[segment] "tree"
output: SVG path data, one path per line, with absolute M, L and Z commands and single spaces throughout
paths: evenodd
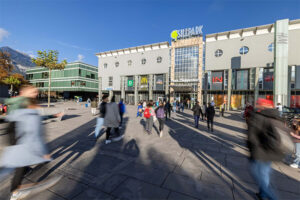
M 67 62 L 68 61 L 64 60 L 59 63 L 58 60 L 58 55 L 59 55 L 58 51 L 52 50 L 48 50 L 50 51 L 38 51 L 37 54 L 38 54 L 37 58 L 32 58 L 32 62 L 34 63 L 38 66 L 46 68 L 49 70 L 48 80 L 48 107 L 50 107 L 50 101 L 51 83 L 51 71 L 55 69 L 64 69 Z
M 11 96 L 13 93 L 13 86 L 17 86 L 21 84 L 21 81 L 17 78 L 14 76 L 10 76 L 6 78 L 3 80 L 4 83 L 11 86 L 10 91 Z
M 10 54 L 7 52 L 0 51 L 0 83 L 4 83 L 3 81 L 10 76 L 14 68 L 13 64 L 12 63 L 10 58 Z

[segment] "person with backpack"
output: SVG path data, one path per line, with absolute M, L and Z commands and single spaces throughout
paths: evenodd
M 211 105 L 211 103 L 209 103 L 207 108 L 206 111 L 207 122 L 208 132 L 210 129 L 212 133 L 213 131 L 213 122 L 215 114 L 215 111 L 214 106 Z
M 119 125 L 121 120 L 119 112 L 119 108 L 117 104 L 115 102 L 115 96 L 112 96 L 111 101 L 111 102 L 106 104 L 106 110 L 104 120 L 104 126 L 106 126 L 107 127 L 106 132 L 106 139 L 105 144 L 108 144 L 112 142 L 112 141 L 110 138 L 111 133 L 111 129 L 114 128 L 114 132 L 119 136 L 120 136 L 119 129 Z
M 108 101 L 108 95 L 103 95 L 102 98 L 102 102 L 100 103 L 99 110 L 99 117 L 97 119 L 95 131 L 95 136 L 96 140 L 100 135 L 101 131 L 104 121 L 106 110 L 106 105 Z
M 153 120 L 153 116 L 155 116 L 155 113 L 153 107 L 153 103 L 150 101 L 147 105 L 145 110 L 144 112 L 144 116 L 146 120 L 146 125 L 145 129 L 148 134 L 152 134 Z
M 143 109 L 143 107 L 141 103 L 139 103 L 137 109 L 137 116 L 135 117 L 142 117 Z
M 126 111 L 126 108 L 124 102 L 123 104 L 123 99 L 121 99 L 121 101 L 119 103 L 119 111 L 121 120 L 120 123 L 119 127 L 121 130 L 123 121 L 123 116 Z
M 197 100 L 196 103 L 193 107 L 192 109 L 195 123 L 195 128 L 198 128 L 200 115 L 202 113 L 201 108 L 199 105 L 199 103 Z
M 166 110 L 162 102 L 160 102 L 158 107 L 155 109 L 155 113 L 158 121 L 159 122 L 159 126 L 160 136 L 161 138 L 163 135 L 163 131 L 165 120 L 164 122 Z
M 272 168 L 271 167 L 272 162 L 277 161 L 281 161 L 285 156 L 285 152 L 287 148 L 291 152 L 293 148 L 293 144 L 289 136 L 289 131 L 280 120 L 279 112 L 274 107 L 273 101 L 265 99 L 257 99 L 256 107 L 256 111 L 252 113 L 252 115 L 249 121 L 248 134 L 248 138 L 247 142 L 250 153 L 250 164 L 251 172 L 253 176 L 259 187 L 259 193 L 255 193 L 258 199 L 266 199 L 273 200 L 278 199 L 275 194 L 271 189 L 270 176 Z

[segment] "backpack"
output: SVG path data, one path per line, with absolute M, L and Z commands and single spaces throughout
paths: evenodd
M 157 118 L 164 118 L 164 113 L 165 115 L 164 108 L 163 107 L 159 107 L 157 110 L 156 114 Z
M 146 108 L 144 112 L 144 117 L 148 119 L 149 118 L 151 117 L 151 113 L 149 108 Z

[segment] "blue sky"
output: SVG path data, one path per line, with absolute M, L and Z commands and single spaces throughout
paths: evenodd
M 66 58 L 69 63 L 78 60 L 97 66 L 97 58 L 94 53 L 104 51 L 118 49 L 170 40 L 171 30 L 192 27 L 198 25 L 204 25 L 203 33 L 207 34 L 272 23 L 279 19 L 300 19 L 300 0 L 210 0 L 105 0 L 0 0 L 0 46 L 8 46 L 31 55 L 36 55 L 36 51 L 54 49 L 60 51 L 60 58 Z

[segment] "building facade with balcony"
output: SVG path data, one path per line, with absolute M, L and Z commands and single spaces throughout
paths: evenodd
M 99 95 L 100 97 L 104 93 L 115 96 L 117 101 L 124 99 L 126 103 L 133 104 L 137 104 L 139 101 L 158 100 L 166 99 L 169 93 L 169 79 L 170 57 L 169 42 L 162 42 L 153 44 L 103 52 L 97 53 L 96 56 L 98 57 Z
M 94 66 L 85 63 L 79 62 L 75 62 L 71 63 L 68 63 L 63 70 L 51 70 L 51 96 L 57 98 L 72 99 L 76 96 L 80 96 L 84 99 L 96 97 L 98 94 L 98 68 Z M 47 96 L 49 79 L 49 71 L 45 68 L 40 67 L 36 67 L 26 71 L 26 78 L 30 83 L 38 88 L 40 93 L 40 96 L 43 97 Z
M 300 58 L 299 54 L 300 50 L 300 20 L 279 20 L 272 24 L 229 31 L 206 35 L 205 70 L 205 76 L 204 101 L 209 102 L 213 99 L 217 106 L 225 103 L 227 108 L 238 109 L 243 108 L 247 101 L 253 104 L 260 97 L 274 100 L 275 104 L 280 103 L 285 106 L 300 107 Z

